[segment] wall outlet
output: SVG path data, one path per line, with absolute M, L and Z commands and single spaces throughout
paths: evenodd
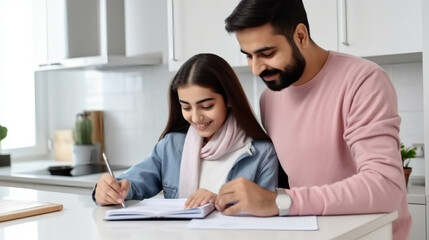
M 416 147 L 416 157 L 423 158 L 424 156 L 424 144 L 420 143 L 415 143 L 417 144 L 412 144 L 412 147 Z

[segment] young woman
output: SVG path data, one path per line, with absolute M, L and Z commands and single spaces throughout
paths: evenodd
M 218 191 L 223 184 L 233 179 L 243 177 L 252 181 L 264 188 L 274 190 L 278 181 L 278 160 L 272 144 L 254 116 L 241 85 L 233 70 L 225 60 L 213 54 L 197 54 L 184 63 L 172 80 L 169 89 L 169 119 L 159 141 L 155 146 L 150 155 L 115 179 L 108 174 L 104 174 L 97 184 L 93 194 L 94 200 L 101 205 L 119 204 L 128 199 L 143 199 L 153 197 L 162 190 L 165 198 L 188 198 L 184 207 L 188 208 L 215 201 Z

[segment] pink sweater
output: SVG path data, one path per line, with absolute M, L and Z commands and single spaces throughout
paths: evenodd
M 396 92 L 388 77 L 382 69 L 375 64 L 366 60 L 331 51 L 328 59 L 321 71 L 310 81 L 300 86 L 293 86 L 278 92 L 267 89 L 262 94 L 260 104 L 262 122 L 273 142 L 280 161 L 289 178 L 290 190 L 286 190 L 292 200 L 290 215 L 333 215 L 390 212 L 398 209 L 399 218 L 393 222 L 394 239 L 403 240 L 408 238 L 411 222 L 411 217 L 408 210 L 405 184 L 399 147 L 400 143 L 399 134 L 400 118 L 398 114 Z

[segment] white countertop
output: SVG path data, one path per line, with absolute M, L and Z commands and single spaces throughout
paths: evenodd
M 92 189 L 103 173 L 94 174 L 69 177 L 71 176 L 58 176 L 50 175 L 47 169 L 49 166 L 60 165 L 67 165 L 67 163 L 59 162 L 52 160 L 39 160 L 35 161 L 13 162 L 11 167 L 0 167 L 0 182 L 5 182 L 29 184 L 34 184 L 65 187 L 74 187 L 79 188 Z M 420 177 L 411 177 L 407 188 L 408 194 L 408 203 L 417 204 L 425 204 L 426 202 L 424 178 Z M 117 176 L 125 170 L 114 171 L 116 176 Z
M 95 240 L 101 239 L 105 240 L 134 239 L 193 239 L 204 240 L 208 239 L 241 240 L 268 239 L 272 240 L 281 239 L 349 239 L 355 239 L 364 237 L 375 232 L 391 233 L 390 223 L 397 217 L 397 212 L 382 214 L 345 215 L 341 216 L 317 216 L 319 231 L 276 231 L 254 230 L 193 230 L 186 227 L 189 220 L 169 220 L 117 221 L 107 221 L 103 220 L 106 210 L 120 207 L 121 206 L 107 207 L 100 207 L 95 205 L 89 196 L 85 195 L 44 191 L 21 188 L 0 187 L 0 199 L 18 199 L 30 201 L 41 201 L 59 203 L 63 204 L 62 211 L 14 220 L 0 223 L 0 239 L 7 240 L 17 239 L 36 240 L 40 239 L 47 240 L 55 239 L 70 240 L 84 240 L 88 239 Z M 370 239 L 381 239 L 376 237 Z
M 0 182 L 9 182 L 29 184 L 36 184 L 56 186 L 71 187 L 85 188 L 92 189 L 98 180 L 104 173 L 91 174 L 87 175 L 77 176 L 61 176 L 51 175 L 47 169 L 51 166 L 64 165 L 68 165 L 67 163 L 59 162 L 52 160 L 41 160 L 37 161 L 13 162 L 10 167 L 0 167 Z M 118 175 L 125 170 L 116 171 L 114 173 Z

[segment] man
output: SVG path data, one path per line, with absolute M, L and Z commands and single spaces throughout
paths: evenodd
M 246 55 L 253 74 L 260 76 L 268 87 L 261 95 L 260 104 L 262 122 L 273 142 L 281 164 L 288 176 L 290 189 L 266 190 L 243 178 L 229 182 L 222 187 L 216 201 L 217 208 L 229 216 L 243 211 L 257 216 L 290 215 L 328 215 L 372 213 L 398 211 L 399 218 L 393 222 L 394 239 L 407 239 L 409 234 L 411 219 L 407 206 L 406 189 L 401 162 L 399 132 L 400 118 L 397 111 L 397 100 L 395 90 L 389 78 L 379 66 L 366 60 L 332 51 L 327 51 L 321 48 L 312 41 L 305 10 L 301 0 L 242 0 L 226 21 L 227 32 L 235 32 L 242 51 Z

